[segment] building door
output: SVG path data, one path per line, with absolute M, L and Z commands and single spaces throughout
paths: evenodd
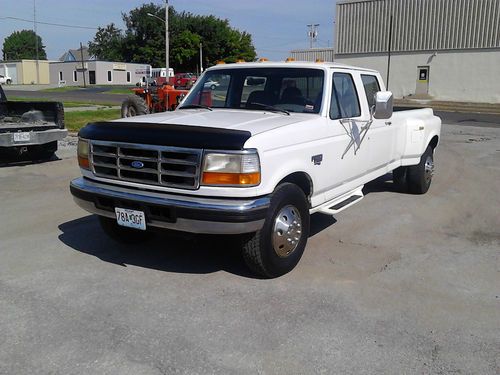
M 418 68 L 417 66 L 417 71 L 418 77 L 417 75 L 416 90 L 416 95 L 428 96 L 429 92 L 429 79 L 430 67 L 428 66 L 419 66 Z
M 18 84 L 17 68 L 17 64 L 13 63 L 15 64 L 6 64 L 5 69 L 5 74 L 6 76 L 10 76 L 13 84 Z
M 96 75 L 94 70 L 89 70 L 89 84 L 96 84 Z

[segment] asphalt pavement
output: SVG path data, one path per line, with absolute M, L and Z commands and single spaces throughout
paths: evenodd
M 96 218 L 76 207 L 69 193 L 68 182 L 79 175 L 75 155 L 76 138 L 65 139 L 54 160 L 36 163 L 11 163 L 0 167 L 0 374 L 500 374 L 500 120 L 477 122 L 466 116 L 467 122 L 459 118 L 443 128 L 442 143 L 436 153 L 437 171 L 428 194 L 420 196 L 398 193 L 387 176 L 367 185 L 363 201 L 334 217 L 315 215 L 312 220 L 313 231 L 302 260 L 294 271 L 273 281 L 255 278 L 248 272 L 235 247 L 226 238 L 162 236 L 142 245 L 118 245 L 103 234 Z

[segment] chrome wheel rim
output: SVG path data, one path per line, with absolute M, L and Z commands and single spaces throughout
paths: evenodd
M 424 176 L 426 184 L 429 185 L 431 181 L 434 174 L 434 164 L 432 156 L 427 156 L 425 163 L 424 172 Z
M 297 208 L 292 205 L 287 205 L 281 209 L 275 218 L 273 228 L 272 241 L 274 250 L 279 257 L 284 258 L 292 254 L 299 244 L 302 234 L 302 222 L 300 214 Z

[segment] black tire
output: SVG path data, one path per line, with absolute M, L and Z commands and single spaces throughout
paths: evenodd
M 406 167 L 399 167 L 392 171 L 393 181 L 394 184 L 397 190 L 402 190 L 406 189 L 407 185 L 407 172 L 408 168 Z
M 106 234 L 111 238 L 116 241 L 120 243 L 127 244 L 135 244 L 147 241 L 152 238 L 153 234 L 148 231 L 143 231 L 135 229 L 122 227 L 117 224 L 116 220 L 107 217 L 99 216 L 99 220 L 101 227 Z
M 253 234 L 243 237 L 244 241 L 243 246 L 243 257 L 248 267 L 256 274 L 269 278 L 279 277 L 291 271 L 298 263 L 304 251 L 309 235 L 310 226 L 309 207 L 305 194 L 297 185 L 289 183 L 285 183 L 278 186 L 274 192 L 272 197 L 270 207 L 263 228 L 259 231 Z M 279 246 L 274 246 L 273 239 L 279 239 L 278 230 L 274 231 L 278 216 L 283 217 L 283 213 L 288 210 L 295 210 L 294 215 L 298 213 L 301 225 L 297 228 L 301 230 L 300 234 L 293 231 L 297 229 L 295 221 L 292 222 L 295 227 L 290 226 L 294 237 L 298 240 L 295 246 L 290 252 L 285 254 L 286 249 Z M 284 243 L 287 237 L 282 234 Z
M 149 114 L 149 110 L 147 105 L 145 101 L 141 97 L 132 95 L 126 98 L 122 103 L 121 110 L 121 117 L 123 118 L 136 116 Z
M 7 85 L 10 85 L 12 82 L 10 79 L 6 81 Z
M 57 150 L 58 146 L 57 140 L 46 144 L 33 146 L 29 146 L 29 154 L 32 159 L 38 159 L 40 160 L 51 159 Z
M 431 184 L 434 171 L 433 149 L 429 145 L 426 150 L 422 156 L 419 165 L 409 166 L 407 172 L 407 178 L 408 188 L 411 193 L 416 194 L 425 194 L 428 190 Z

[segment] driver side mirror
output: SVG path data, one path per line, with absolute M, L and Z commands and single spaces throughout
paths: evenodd
M 372 114 L 375 119 L 388 119 L 392 116 L 393 112 L 393 96 L 392 92 L 388 91 L 381 91 L 374 94 L 375 104 L 372 108 Z

